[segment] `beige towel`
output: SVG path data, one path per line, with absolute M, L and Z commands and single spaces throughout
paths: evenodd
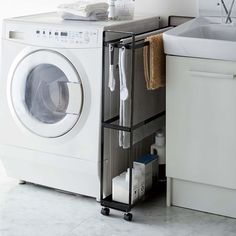
M 166 60 L 164 52 L 163 34 L 160 34 L 152 36 L 146 38 L 144 42 L 149 42 L 150 45 L 144 48 L 144 70 L 145 78 L 148 90 L 154 90 L 165 86 L 166 82 Z

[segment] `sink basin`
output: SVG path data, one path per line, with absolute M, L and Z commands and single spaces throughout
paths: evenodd
M 193 38 L 209 39 L 214 40 L 218 40 L 231 41 L 236 42 L 236 27 L 229 25 L 209 24 L 211 25 L 205 25 L 197 27 L 194 29 L 189 30 L 181 34 L 181 36 Z
M 195 19 L 177 27 L 165 33 L 164 32 L 164 37 L 165 53 L 171 55 L 205 58 L 225 60 L 236 61 L 236 25 L 226 24 L 221 24 L 219 18 L 204 18 L 200 17 Z

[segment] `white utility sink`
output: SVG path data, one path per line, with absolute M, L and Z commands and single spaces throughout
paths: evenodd
M 232 24 L 222 24 L 220 18 L 204 17 L 199 17 L 175 28 L 165 33 L 164 32 L 164 36 L 165 50 L 166 54 L 172 55 L 203 58 L 216 59 L 236 61 L 236 25 Z

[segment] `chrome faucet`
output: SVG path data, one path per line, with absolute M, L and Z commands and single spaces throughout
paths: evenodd
M 235 2 L 235 0 L 232 0 L 232 1 L 229 12 L 228 13 L 226 20 L 226 22 L 227 24 L 230 20 L 231 18 L 231 24 L 232 22 L 231 16 L 232 12 Z
M 226 14 L 228 17 L 228 12 L 229 13 L 224 1 L 225 0 L 221 0 L 221 3 L 223 7 Z M 226 20 L 225 24 L 226 23 L 230 22 L 231 24 L 232 22 L 232 20 L 230 16 L 229 15 L 229 19 L 227 16 L 228 19 L 228 21 Z M 219 5 L 220 5 L 220 4 L 219 3 Z M 222 12 L 222 14 L 223 14 L 223 13 Z
M 235 0 L 232 0 L 232 2 L 229 10 L 228 10 L 224 1 L 225 0 L 221 0 L 221 3 L 223 7 L 226 14 L 226 19 L 225 23 L 228 24 L 228 23 L 232 23 L 232 19 L 231 16 L 235 2 Z

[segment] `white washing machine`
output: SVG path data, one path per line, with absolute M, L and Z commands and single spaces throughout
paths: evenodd
M 140 32 L 155 29 L 159 24 L 159 17 L 140 18 L 133 21 L 121 22 L 86 22 L 64 21 L 55 13 L 48 13 L 4 20 L 3 27 L 2 54 L 2 66 L 0 86 L 0 155 L 8 175 L 18 179 L 58 189 L 94 197 L 99 197 L 100 142 L 102 77 L 102 42 L 104 29 L 110 29 Z

